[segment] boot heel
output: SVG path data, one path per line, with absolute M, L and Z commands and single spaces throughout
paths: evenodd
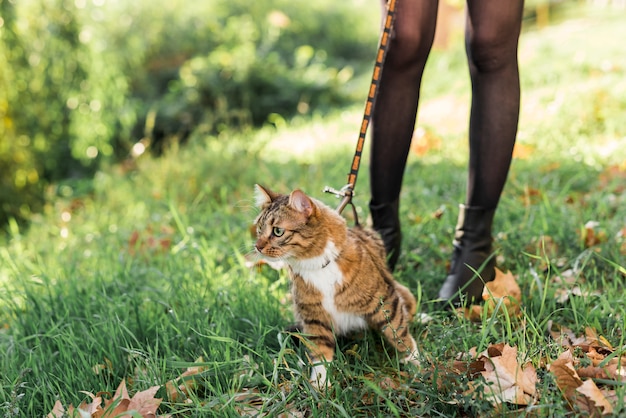
M 488 209 L 461 205 L 453 243 L 454 249 L 449 272 L 439 292 L 439 299 L 458 306 L 464 300 L 469 303 L 474 303 L 482 300 L 482 293 L 486 282 L 492 281 L 495 277 L 495 257 L 492 250 L 492 224 L 496 209 Z

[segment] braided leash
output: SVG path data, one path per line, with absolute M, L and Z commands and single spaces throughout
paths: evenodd
M 356 225 L 359 225 L 356 208 L 352 201 L 353 196 L 359 170 L 363 148 L 367 131 L 376 100 L 384 63 L 389 48 L 391 33 L 395 19 L 396 13 L 396 0 L 388 0 L 387 11 L 383 31 L 380 37 L 378 50 L 370 87 L 366 103 L 356 148 L 346 185 L 339 190 L 326 186 L 324 192 L 333 194 L 342 199 L 336 210 L 340 214 L 348 204 L 352 206 L 353 213 Z

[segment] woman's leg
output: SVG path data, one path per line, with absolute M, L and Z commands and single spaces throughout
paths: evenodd
M 491 224 L 509 171 L 516 136 L 520 105 L 520 88 L 517 55 L 523 8 L 523 0 L 467 0 L 466 49 L 472 85 L 472 99 L 469 132 L 470 152 L 466 204 L 462 205 L 454 241 L 455 248 L 449 274 L 439 294 L 440 298 L 458 303 L 458 290 L 472 300 L 480 300 L 485 282 L 493 280 L 495 273 L 492 252 Z
M 370 167 L 371 197 L 370 207 L 374 228 L 381 234 L 389 257 L 388 264 L 393 268 L 399 254 L 401 236 L 398 215 L 399 196 L 407 158 L 415 125 L 422 76 L 434 37 L 438 4 L 438 0 L 400 0 L 397 4 L 396 18 L 390 48 L 384 65 L 377 99 L 372 120 L 372 151 Z
M 517 55 L 523 8 L 523 0 L 468 0 L 468 7 L 466 33 L 466 48 L 472 85 L 472 101 L 469 130 L 470 152 L 469 174 L 466 205 L 488 208 L 496 208 L 509 171 L 517 130 L 520 106 L 520 85 Z

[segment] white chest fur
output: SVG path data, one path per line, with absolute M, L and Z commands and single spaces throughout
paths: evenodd
M 368 323 L 360 316 L 351 313 L 339 311 L 336 306 L 335 301 L 335 296 L 336 286 L 341 284 L 343 280 L 343 275 L 336 261 L 338 254 L 336 247 L 332 241 L 329 241 L 322 255 L 309 259 L 296 261 L 291 264 L 291 267 L 295 273 L 299 275 L 308 283 L 316 288 L 323 296 L 323 300 L 322 305 L 332 318 L 335 333 L 341 335 L 349 332 L 366 328 Z

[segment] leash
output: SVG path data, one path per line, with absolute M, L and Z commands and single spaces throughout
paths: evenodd
M 347 205 L 351 205 L 356 226 L 360 225 L 359 224 L 356 208 L 352 200 L 359 170 L 361 161 L 361 157 L 367 131 L 376 100 L 384 63 L 389 48 L 392 28 L 395 20 L 396 10 L 396 0 L 388 0 L 387 11 L 384 27 L 379 40 L 379 45 L 370 86 L 355 152 L 348 177 L 347 184 L 338 190 L 328 186 L 324 187 L 324 192 L 333 194 L 338 198 L 342 199 L 336 210 L 340 215 Z

